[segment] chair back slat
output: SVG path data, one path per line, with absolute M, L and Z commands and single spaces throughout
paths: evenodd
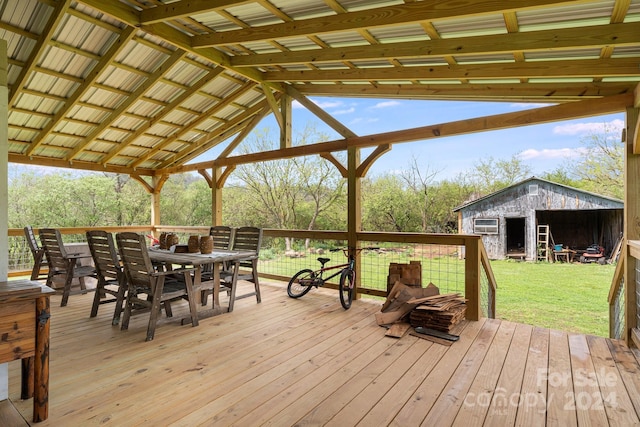
M 210 235 L 213 236 L 213 245 L 214 249 L 224 249 L 226 250 L 232 247 L 233 236 L 234 232 L 233 228 L 226 226 L 219 225 L 211 227 L 210 231 Z
M 255 227 L 241 227 L 236 229 L 232 246 L 233 250 L 252 251 L 256 252 L 256 255 L 258 255 L 261 244 L 262 236 L 262 229 Z
M 118 280 L 121 270 L 112 234 L 102 230 L 92 230 L 86 232 L 87 240 L 95 266 L 97 273 L 106 280 Z
M 42 249 L 37 239 L 33 229 L 32 226 L 28 226 L 24 227 L 24 232 L 27 243 L 33 255 L 34 253 L 34 256 L 36 252 Z
M 130 286 L 143 287 L 151 287 L 151 276 L 154 272 L 154 268 L 148 254 L 145 237 L 143 235 L 131 232 L 125 232 L 116 234 L 116 238 L 121 259 Z
M 68 265 L 67 254 L 63 244 L 60 232 L 58 229 L 44 228 L 39 230 L 40 240 L 45 251 L 49 264 L 49 268 L 52 268 L 58 271 L 66 270 Z

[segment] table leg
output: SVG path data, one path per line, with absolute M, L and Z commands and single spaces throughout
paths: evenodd
M 33 415 L 33 422 L 39 422 L 48 419 L 48 399 L 49 377 L 49 348 L 50 314 L 50 300 L 48 296 L 41 296 L 36 301 L 36 320 L 37 324 L 36 333 L 36 351 L 34 363 L 34 382 Z
M 213 306 L 214 312 L 216 309 L 220 309 L 219 293 L 220 289 L 220 270 L 218 262 L 214 262 L 212 266 L 213 272 L 213 293 L 212 297 L 213 301 Z

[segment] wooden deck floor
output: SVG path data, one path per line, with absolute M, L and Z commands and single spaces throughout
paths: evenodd
M 349 311 L 342 310 L 335 291 L 328 293 L 314 291 L 299 300 L 289 299 L 283 286 L 262 283 L 263 303 L 258 305 L 253 298 L 238 300 L 234 312 L 202 321 L 199 327 L 179 326 L 180 307 L 174 309 L 175 320 L 159 325 L 153 342 L 144 342 L 146 318 L 135 317 L 126 333 L 110 325 L 112 305 L 102 306 L 98 318 L 88 319 L 92 295 L 71 296 L 69 307 L 59 308 L 59 296 L 52 297 L 51 370 L 49 419 L 39 426 L 142 425 L 157 426 L 294 425 L 371 426 L 526 425 L 614 425 L 627 426 L 639 424 L 640 402 L 640 368 L 634 355 L 623 343 L 597 337 L 578 335 L 491 319 L 467 323 L 458 342 L 448 347 L 409 335 L 398 340 L 384 336 L 385 330 L 375 324 L 374 315 L 380 304 L 357 300 Z M 10 362 L 10 396 L 27 421 L 31 419 L 31 400 L 19 402 L 19 362 Z

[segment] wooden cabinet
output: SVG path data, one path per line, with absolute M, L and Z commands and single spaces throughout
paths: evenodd
M 25 280 L 0 281 L 0 363 L 22 359 L 22 399 L 34 397 L 33 413 L 33 422 L 39 422 L 48 418 L 49 345 L 50 304 L 49 297 L 54 291 L 38 282 Z

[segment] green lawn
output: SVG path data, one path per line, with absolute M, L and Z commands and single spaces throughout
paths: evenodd
M 491 263 L 498 285 L 496 296 L 496 317 L 511 321 L 572 332 L 608 336 L 609 332 L 609 312 L 607 298 L 615 267 L 614 265 L 549 263 L 537 263 L 506 261 L 492 261 Z

